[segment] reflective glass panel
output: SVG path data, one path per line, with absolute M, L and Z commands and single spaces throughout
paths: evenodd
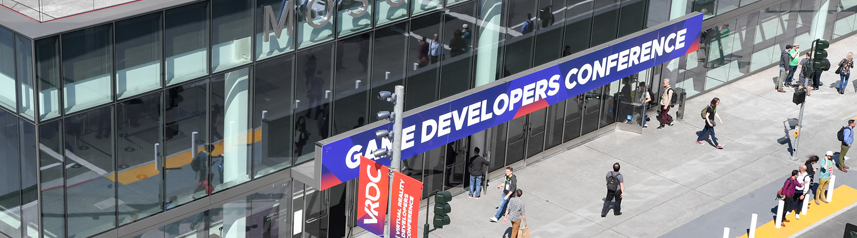
M 207 102 L 207 80 L 200 81 L 167 89 L 164 101 L 165 113 L 164 118 L 165 122 L 164 135 L 164 159 L 166 203 L 165 208 L 168 209 L 204 196 L 211 191 L 207 183 L 208 178 L 207 165 L 209 152 L 207 144 L 207 113 L 210 109 Z
M 39 237 L 39 217 L 38 182 L 37 178 L 39 171 L 37 164 L 37 151 L 35 126 L 23 120 L 20 120 L 20 134 L 21 178 L 22 192 L 21 190 L 22 206 L 21 219 L 23 222 L 23 233 L 25 237 Z
M 257 64 L 254 75 L 254 113 L 253 118 L 254 138 L 254 160 L 255 178 L 291 166 L 292 148 L 296 139 L 292 135 L 292 131 L 295 126 L 292 122 L 293 92 L 293 73 L 294 55 L 289 55 Z
M 117 105 L 116 126 L 116 131 L 118 179 L 119 184 L 118 197 L 124 204 L 119 204 L 119 226 L 150 216 L 163 210 L 163 193 L 161 188 L 163 168 L 162 152 L 163 144 L 161 135 L 163 118 L 161 111 L 161 93 L 154 93 L 131 99 Z
M 367 111 L 370 97 L 368 89 L 369 63 L 369 57 L 371 38 L 371 33 L 365 33 L 343 40 L 337 41 L 336 54 L 336 76 L 334 80 L 334 104 L 333 109 L 336 113 L 334 115 L 334 128 L 333 135 L 348 131 L 362 126 L 366 124 Z
M 35 42 L 36 64 L 36 76 L 38 84 L 39 96 L 39 120 L 45 120 L 59 116 L 61 112 L 59 109 L 60 103 L 59 96 L 60 98 L 60 75 L 59 71 L 60 67 L 59 40 L 59 36 L 39 40 Z
M 15 78 L 16 78 L 15 51 L 15 34 L 12 32 L 4 28 L 0 27 L 0 106 L 14 112 L 17 111 L 16 106 L 16 101 L 17 97 L 16 92 L 16 87 L 17 89 Z
M 62 120 L 58 120 L 48 123 L 40 124 L 39 129 L 39 156 L 41 192 L 41 204 L 42 234 L 57 237 L 65 237 L 65 201 L 64 160 L 62 154 L 62 150 L 63 144 L 61 128 Z
M 63 125 L 65 140 L 65 187 L 66 193 L 68 237 L 88 237 L 116 227 L 115 216 L 117 202 L 116 198 L 113 150 L 114 144 L 113 138 L 112 107 L 104 107 L 66 118 Z
M 442 6 L 443 2 L 442 1 L 444 0 L 413 0 L 412 8 L 412 16 L 414 16 L 434 10 L 440 9 Z
M 19 131 L 18 120 L 15 114 L 0 109 L 0 142 L 0 163 L 2 166 L 0 177 L 4 183 L 0 183 L 0 233 L 12 237 L 21 237 L 21 227 L 22 223 L 21 216 L 21 170 L 19 151 Z
M 249 68 L 244 68 L 213 77 L 211 81 L 209 122 L 211 126 L 210 141 L 214 148 L 211 152 L 210 171 L 211 176 L 209 182 L 216 192 L 250 180 L 250 152 L 248 142 L 250 138 L 249 104 Z
M 193 79 L 208 74 L 209 24 L 208 20 L 209 12 L 209 2 L 205 1 L 165 11 L 165 45 L 166 67 L 166 84 L 171 85 Z
M 717 0 L 717 10 L 716 14 L 719 15 L 735 9 L 738 8 L 740 0 Z M 743 0 L 746 1 L 748 0 Z
M 590 37 L 592 33 L 591 23 L 592 19 L 592 2 L 584 0 L 569 0 L 566 12 L 564 44 L 561 57 L 567 56 L 589 48 L 590 44 Z
M 538 66 L 559 58 L 562 56 L 562 38 L 565 10 L 565 1 L 557 0 L 539 0 L 539 5 L 537 11 L 537 21 L 538 27 L 535 45 L 534 60 L 534 66 Z
M 366 30 L 371 28 L 372 25 L 373 7 L 376 0 L 345 0 L 338 3 L 337 8 L 337 31 L 338 37 L 346 36 Z
M 622 4 L 622 8 L 620 12 L 620 18 L 618 24 L 618 37 L 622 37 L 633 33 L 641 30 L 645 28 L 646 4 L 646 0 L 624 0 Z
M 437 87 L 439 63 L 446 55 L 446 50 L 443 43 L 440 40 L 440 25 L 442 17 L 442 13 L 434 13 L 416 19 L 412 19 L 411 23 L 408 54 L 412 61 L 408 61 L 407 72 L 408 76 L 405 85 L 406 89 L 405 110 L 409 110 L 429 103 L 435 101 L 437 96 Z
M 505 57 L 503 63 L 503 68 L 504 76 L 514 74 L 530 68 L 532 63 L 533 40 L 536 30 L 539 26 L 538 19 L 534 17 L 537 1 L 527 0 L 510 0 L 506 6 L 507 15 L 504 17 L 505 21 L 505 25 L 508 29 L 505 35 Z
M 377 8 L 375 15 L 376 26 L 382 26 L 407 17 L 408 13 L 408 0 L 376 0 L 376 4 Z
M 294 26 L 289 27 L 288 23 L 295 24 L 294 20 L 295 18 L 293 8 L 289 9 L 288 6 L 294 4 L 295 0 L 257 0 L 256 4 L 256 47 L 256 56 L 257 60 L 261 60 L 294 50 Z M 266 16 L 265 7 L 270 7 L 274 22 L 272 24 L 270 16 Z M 279 37 L 275 33 L 280 22 L 283 22 L 282 28 Z M 269 25 L 267 42 L 265 39 L 265 24 Z
M 474 79 L 476 87 L 487 84 L 501 78 L 502 75 L 498 74 L 498 63 L 500 60 L 502 46 L 499 43 L 501 39 L 501 31 L 505 32 L 501 26 L 502 20 L 503 1 L 497 0 L 487 0 L 483 2 L 480 1 L 476 13 L 479 24 L 473 24 L 478 26 L 470 26 L 468 31 L 473 31 L 472 37 L 469 37 L 466 31 L 463 36 L 472 48 L 478 46 L 476 57 Z M 471 41 L 470 38 L 479 38 Z
M 331 75 L 333 64 L 333 44 L 327 44 L 323 46 L 316 47 L 300 52 L 296 56 L 295 101 L 296 107 L 295 111 L 297 118 L 295 119 L 294 136 L 297 140 L 295 144 L 295 165 L 310 160 L 314 157 L 315 142 L 330 136 L 331 114 L 330 102 L 333 96 L 331 90 Z
M 161 31 L 161 13 L 159 12 L 122 21 L 116 22 L 116 81 L 117 99 L 127 98 L 144 92 L 153 90 L 161 87 L 161 63 L 162 47 L 161 40 L 162 36 Z
M 211 12 L 212 16 L 212 28 L 211 32 L 212 42 L 212 72 L 216 72 L 251 62 L 252 56 L 251 40 L 253 32 L 253 11 L 252 0 L 211 0 L 212 6 Z
M 112 37 L 112 24 L 107 24 L 73 32 L 62 35 L 62 64 L 64 112 L 71 113 L 106 103 L 112 101 L 113 95 L 111 74 L 113 70 Z
M 445 24 L 441 42 L 447 42 L 450 49 L 450 57 L 443 61 L 440 86 L 440 99 L 465 91 L 471 87 L 471 62 L 473 58 L 473 52 L 468 44 L 469 40 L 465 36 L 465 34 L 471 34 L 468 30 L 464 30 L 463 25 L 472 25 L 471 20 L 474 13 L 476 3 L 472 2 L 456 6 L 449 9 L 449 14 L 446 15 Z
M 596 46 L 607 42 L 616 38 L 620 4 L 620 0 L 603 0 L 599 1 L 593 1 L 594 6 L 593 7 L 594 11 L 592 31 L 591 45 Z
M 296 6 L 297 28 L 296 28 L 298 39 L 298 47 L 302 49 L 314 45 L 333 39 L 334 32 L 335 0 L 306 0 L 301 2 Z
M 410 62 L 406 60 L 406 50 L 407 41 L 409 37 L 403 33 L 408 31 L 408 23 L 404 22 L 399 24 L 389 26 L 375 31 L 375 34 L 372 51 L 373 57 L 371 80 L 371 91 L 370 95 L 376 95 L 381 91 L 388 91 L 393 92 L 395 85 L 403 85 L 403 79 L 405 74 L 406 66 Z M 369 100 L 370 107 L 369 112 L 390 111 L 390 104 L 386 102 L 378 100 Z M 367 119 L 367 123 L 377 121 L 376 117 L 371 116 Z
M 35 113 L 34 96 L 33 62 L 33 53 L 31 41 L 21 36 L 16 36 L 16 67 L 19 92 L 18 99 L 19 106 L 18 111 L 21 115 L 31 120 L 34 120 Z

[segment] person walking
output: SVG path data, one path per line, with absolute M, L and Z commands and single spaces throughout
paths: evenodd
M 481 184 L 483 176 L 484 167 L 486 167 L 489 161 L 480 155 L 480 149 L 477 147 L 475 147 L 474 152 L 474 156 L 471 157 L 470 162 L 469 170 L 470 176 L 470 180 L 469 197 L 479 199 L 481 194 Z M 475 193 L 473 192 L 475 188 Z
M 668 113 L 673 103 L 672 99 L 674 94 L 674 90 L 670 86 L 669 79 L 663 79 L 664 90 L 664 94 L 663 92 L 660 102 L 661 110 L 661 121 L 660 126 L 656 129 L 662 129 L 666 125 L 673 126 L 673 119 Z
M 527 223 L 525 213 L 525 203 L 521 199 L 522 193 L 522 189 L 518 189 L 514 192 L 516 196 L 510 199 L 507 211 L 506 212 L 506 217 L 504 217 L 503 223 L 506 224 L 507 218 L 512 224 L 512 232 L 510 237 L 514 238 L 518 237 L 518 232 L 520 228 L 521 221 L 523 221 L 525 227 L 527 227 Z
M 800 220 L 800 214 L 802 210 L 803 204 L 805 197 L 808 193 L 811 186 L 811 179 L 808 175 L 807 168 L 804 164 L 799 167 L 799 173 L 796 179 L 799 183 L 795 188 L 795 193 L 793 197 L 794 200 L 793 205 L 795 213 L 795 219 Z M 792 210 L 790 207 L 790 211 Z
M 837 71 L 840 76 L 841 80 L 840 79 L 838 90 L 839 94 L 844 94 L 845 87 L 847 87 L 848 81 L 850 77 L 850 69 L 853 68 L 853 61 L 852 56 L 854 55 L 850 51 L 840 62 Z
M 806 52 L 802 58 L 801 58 L 799 63 L 798 68 L 799 75 L 797 83 L 798 89 L 807 88 L 807 96 L 811 96 L 811 88 L 807 84 L 813 79 L 806 79 L 808 74 L 811 78 L 814 74 L 813 69 L 809 60 L 811 56 L 810 52 Z
M 606 195 L 601 213 L 601 217 L 606 217 L 607 212 L 609 208 L 610 202 L 616 199 L 613 207 L 614 215 L 617 216 L 621 215 L 621 201 L 623 197 L 625 189 L 623 175 L 619 173 L 620 167 L 620 163 L 613 163 L 613 170 L 608 172 L 606 176 L 607 188 L 607 195 Z
M 792 85 L 793 78 L 796 73 L 797 67 L 799 64 L 799 45 L 795 43 L 792 48 L 789 52 L 790 59 L 789 64 L 789 71 L 787 76 L 785 80 L 785 85 L 790 87 L 794 85 Z
M 787 92 L 783 90 L 784 79 L 786 79 L 790 71 L 791 56 L 789 52 L 793 47 L 790 45 L 786 45 L 785 50 L 781 54 L 779 64 L 779 76 L 776 83 L 775 88 L 777 92 L 783 93 Z
M 792 207 L 793 199 L 795 192 L 796 188 L 799 184 L 796 179 L 799 173 L 799 170 L 793 170 L 790 177 L 788 177 L 779 193 L 782 197 L 784 203 L 782 215 L 782 222 L 781 227 L 785 227 L 785 222 L 790 222 L 786 218 L 786 214 L 790 212 Z
M 517 191 L 517 181 L 516 177 L 513 173 L 513 167 L 506 167 L 506 174 L 504 184 L 498 185 L 498 189 L 502 187 L 504 192 L 501 195 L 501 199 L 502 197 L 501 204 L 496 208 L 498 209 L 495 216 L 491 217 L 490 222 L 497 222 L 502 215 L 503 215 L 509 200 L 512 196 L 513 192 Z
M 845 165 L 845 157 L 853 141 L 853 129 L 855 126 L 855 119 L 850 119 L 847 126 L 841 129 L 843 137 L 841 141 L 841 148 L 839 156 L 839 161 L 838 165 L 840 171 L 847 173 L 847 170 L 851 168 Z
M 429 46 L 429 53 L 430 63 L 435 64 L 433 63 L 437 63 L 444 54 L 444 49 L 439 40 L 438 35 L 439 34 L 434 34 L 433 39 L 430 41 Z
M 716 97 L 711 100 L 709 107 L 708 105 L 704 114 L 704 118 L 706 123 L 703 129 L 699 134 L 696 143 L 703 144 L 702 140 L 708 137 L 709 133 L 712 141 L 717 149 L 723 149 L 723 145 L 718 143 L 715 134 L 714 127 L 717 125 L 713 122 L 715 117 L 720 121 L 720 125 L 724 123 L 717 113 L 716 109 L 720 102 L 719 98 Z
M 820 163 L 819 174 L 819 184 L 816 191 L 816 196 L 815 203 L 820 206 L 819 201 L 826 203 L 828 202 L 826 195 L 826 190 L 829 185 L 831 171 L 834 167 L 834 163 L 832 160 L 833 155 L 834 155 L 833 151 L 827 151 L 824 158 Z
M 637 90 L 636 94 L 637 98 L 637 102 L 641 103 L 641 107 L 642 107 L 640 119 L 641 119 L 641 124 L 643 128 L 647 128 L 647 121 L 646 117 L 647 109 L 648 105 L 651 100 L 651 95 L 649 94 L 644 81 L 639 84 L 638 92 Z

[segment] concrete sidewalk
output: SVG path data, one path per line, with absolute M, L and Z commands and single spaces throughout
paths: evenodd
M 857 106 L 853 102 L 857 96 L 852 89 L 842 96 L 829 87 L 839 79 L 832 71 L 825 73 L 821 81 L 826 85 L 808 97 L 797 161 L 790 160 L 792 142 L 784 128 L 784 121 L 798 117 L 799 107 L 791 102 L 792 93 L 776 93 L 771 79 L 778 74 L 777 67 L 773 67 L 689 100 L 687 105 L 685 121 L 677 121 L 674 126 L 658 130 L 653 126 L 643 130 L 643 135 L 616 130 L 576 147 L 565 144 L 543 153 L 553 155 L 517 170 L 518 185 L 524 192 L 528 221 L 533 237 L 650 237 L 667 236 L 678 237 L 682 234 L 704 234 L 712 238 L 711 231 L 721 231 L 726 225 L 734 228 L 733 236 L 743 235 L 751 213 L 759 213 L 759 226 L 768 222 L 768 214 L 761 213 L 776 205 L 773 199 L 776 189 L 765 189 L 778 184 L 792 169 L 796 169 L 811 154 L 823 155 L 828 149 L 838 152 L 839 144 L 835 137 L 836 131 L 857 114 Z M 456 196 L 452 203 L 452 224 L 431 233 L 432 237 L 448 238 L 461 237 L 502 237 L 511 230 L 510 225 L 488 222 L 500 200 L 500 192 L 495 187 L 501 179 L 496 176 L 483 199 L 469 199 L 466 194 Z M 622 203 L 622 216 L 599 217 L 606 191 L 604 178 L 614 162 L 621 163 L 627 191 Z M 714 96 L 722 99 L 718 111 L 724 122 L 716 127 L 717 136 L 724 149 L 719 151 L 709 144 L 697 145 L 695 140 L 704 123 L 697 114 Z M 746 211 L 746 226 L 730 225 L 726 216 L 719 225 L 719 213 L 714 211 Z M 857 37 L 851 37 L 831 45 L 831 61 L 838 62 L 849 45 L 857 45 Z M 856 171 L 848 174 L 837 172 L 837 185 L 857 186 Z M 425 216 L 423 208 L 420 217 L 421 228 Z M 360 237 L 376 237 L 369 233 Z M 704 219 L 697 218 L 712 214 Z

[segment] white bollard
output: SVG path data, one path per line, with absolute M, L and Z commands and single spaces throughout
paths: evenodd
M 749 238 L 755 238 L 755 233 L 757 222 L 758 215 L 754 213 L 752 215 L 750 229 L 749 234 Z
M 729 236 L 729 234 L 730 228 L 726 227 L 724 227 L 724 231 L 723 238 L 728 238 Z
M 801 215 L 806 215 L 808 208 L 808 201 L 812 198 L 807 195 L 809 195 L 808 193 L 804 193 L 804 198 L 802 204 Z
M 775 227 L 776 228 L 781 228 L 782 221 L 784 209 L 784 200 L 780 199 L 778 202 L 778 207 L 775 222 L 776 220 Z
M 827 200 L 828 202 L 832 202 L 833 191 L 835 187 L 835 180 L 836 176 L 834 175 L 830 175 L 829 185 L 827 189 Z

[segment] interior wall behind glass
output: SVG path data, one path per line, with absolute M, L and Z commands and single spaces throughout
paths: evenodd
M 123 203 L 118 206 L 119 226 L 150 216 L 163 210 L 163 193 L 162 188 L 163 160 L 161 156 L 163 147 L 162 134 L 163 116 L 161 112 L 162 98 L 161 93 L 152 93 L 128 100 L 118 104 L 116 108 L 116 126 L 117 162 L 119 171 L 117 180 L 119 184 L 118 197 Z
M 193 79 L 208 74 L 209 20 L 209 2 L 205 1 L 168 10 L 165 11 L 165 44 L 164 42 L 166 61 L 166 85 L 172 85 Z
M 458 5 L 449 9 L 450 14 L 446 14 L 443 32 L 441 36 L 441 42 L 447 42 L 450 48 L 449 53 L 449 58 L 444 60 L 441 70 L 439 93 L 439 98 L 445 98 L 470 89 L 472 84 L 472 77 L 471 77 L 473 53 L 470 46 L 472 39 L 472 33 L 470 29 L 473 25 L 471 20 L 474 15 L 476 2 L 470 2 Z M 469 26 L 465 29 L 465 25 Z
M 52 234 L 57 237 L 65 237 L 65 201 L 64 158 L 62 154 L 63 142 L 61 129 L 62 123 L 61 119 L 56 121 L 45 123 L 39 125 L 39 158 L 40 172 L 39 176 L 41 185 L 41 214 L 42 234 Z
M 182 85 L 167 89 L 164 105 L 165 109 L 164 148 L 164 159 L 166 203 L 165 209 L 169 210 L 174 207 L 205 196 L 209 192 L 206 182 L 208 177 L 205 164 L 208 164 L 208 156 L 211 151 L 205 150 L 208 137 L 207 114 L 210 110 L 207 102 L 208 90 L 208 80 L 202 80 Z
M 293 118 L 292 112 L 294 105 L 293 91 L 294 75 L 294 55 L 292 54 L 257 64 L 255 68 L 253 85 L 254 89 L 254 107 L 253 120 L 254 136 L 258 141 L 253 143 L 254 151 L 254 173 L 256 178 L 291 166 L 294 144 L 301 139 L 293 136 L 292 132 L 297 126 L 292 122 Z
M 112 24 L 107 24 L 67 33 L 62 35 L 62 62 L 64 113 L 71 113 L 107 103 L 112 101 L 113 95 L 112 73 L 113 69 L 112 38 Z
M 68 237 L 88 237 L 116 227 L 115 218 L 117 200 L 115 195 L 116 189 L 114 168 L 113 113 L 112 106 L 100 108 L 65 118 L 63 127 L 67 145 L 64 149 L 65 163 L 65 178 L 67 226 Z
M 216 192 L 250 180 L 250 152 L 248 142 L 250 135 L 249 110 L 250 106 L 249 97 L 249 68 L 244 68 L 213 77 L 210 84 L 210 117 L 209 122 L 211 126 L 210 141 L 214 148 L 210 153 L 211 159 L 209 171 L 211 175 L 209 183 L 213 186 Z
M 297 18 L 296 27 L 298 43 L 298 47 L 302 49 L 307 47 L 325 42 L 333 39 L 334 35 L 334 31 L 335 1 L 331 0 L 317 0 L 315 1 L 301 1 L 300 4 L 296 4 L 296 14 Z
M 37 148 L 36 141 L 35 126 L 23 120 L 19 120 L 20 130 L 20 140 L 21 172 L 21 183 L 22 189 L 21 193 L 22 203 L 21 219 L 23 222 L 22 227 L 24 236 L 33 237 L 38 237 L 39 231 L 39 217 L 38 182 L 37 178 L 39 171 L 37 156 Z
M 33 67 L 33 55 L 32 44 L 30 40 L 22 36 L 18 35 L 16 38 L 16 66 L 19 95 L 18 96 L 18 113 L 28 119 L 34 120 L 35 113 L 34 90 Z
M 411 20 L 411 24 L 408 51 L 409 58 L 407 72 L 408 75 L 405 84 L 406 89 L 405 106 L 405 110 L 409 110 L 432 102 L 437 99 L 437 88 L 438 74 L 440 62 L 445 56 L 445 48 L 440 40 L 442 13 L 434 13 Z
M 36 79 L 38 80 L 39 100 L 39 120 L 45 120 L 59 116 L 61 112 L 59 109 L 60 103 L 60 71 L 59 36 L 55 36 L 35 41 L 36 65 Z
M 251 0 L 213 0 L 211 13 L 212 15 L 212 30 L 211 34 L 212 38 L 212 72 L 217 72 L 243 64 L 248 63 L 252 60 L 251 37 L 252 37 L 253 9 Z
M 116 77 L 116 95 L 118 99 L 127 98 L 144 92 L 153 90 L 161 87 L 161 74 L 162 36 L 161 11 L 150 14 L 116 22 Z
M 354 129 L 366 124 L 367 111 L 370 97 L 369 92 L 369 74 L 370 60 L 369 55 L 372 39 L 371 31 L 342 40 L 337 41 L 336 48 L 335 64 L 336 66 L 334 84 L 333 122 L 335 126 L 332 135 L 334 135 Z
M 0 162 L 3 166 L 0 169 L 0 178 L 3 181 L 0 185 L 0 233 L 12 237 L 21 237 L 21 228 L 22 224 L 21 215 L 21 178 L 19 148 L 19 140 L 18 119 L 15 115 L 4 110 L 0 110 Z
M 347 1 L 342 1 L 337 4 L 337 20 L 336 25 L 337 33 L 337 37 L 342 37 L 357 33 L 371 28 L 373 19 L 374 9 L 373 7 L 376 0 L 349 0 Z
M 17 111 L 16 104 L 17 95 L 16 92 L 16 76 L 15 69 L 16 71 L 15 60 L 15 34 L 12 32 L 4 28 L 0 27 L 0 106 L 1 106 L 11 111 Z

